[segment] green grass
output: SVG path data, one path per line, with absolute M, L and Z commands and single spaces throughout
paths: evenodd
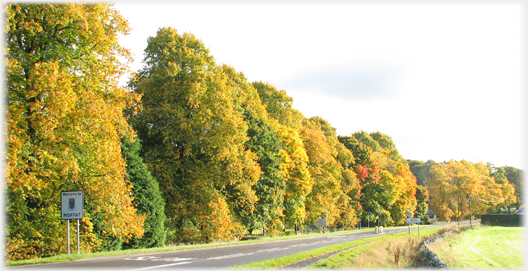
M 479 269 L 502 268 L 522 268 L 524 263 L 523 261 L 524 231 L 523 227 L 482 226 L 461 232 L 459 235 L 452 235 L 442 242 L 430 247 L 446 264 L 453 268 L 466 268 Z

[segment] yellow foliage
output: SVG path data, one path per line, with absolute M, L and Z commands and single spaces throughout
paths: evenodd
M 515 192 L 510 188 L 496 183 L 495 178 L 490 176 L 489 168 L 484 163 L 472 163 L 465 160 L 459 161 L 451 161 L 440 164 L 435 164 L 430 171 L 430 178 L 428 181 L 428 186 L 431 198 L 430 205 L 440 219 L 444 219 L 448 221 L 458 213 L 462 216 L 470 215 L 469 202 L 469 195 L 480 200 L 471 200 L 471 210 L 473 214 L 486 212 L 486 210 L 501 203 L 496 200 L 504 199 Z
M 8 19 L 6 25 L 6 46 L 8 113 L 6 121 L 7 126 L 6 183 L 8 218 L 8 258 L 14 259 L 56 255 L 64 251 L 64 231 L 58 229 L 65 229 L 60 218 L 60 192 L 71 190 L 81 190 L 85 192 L 85 213 L 99 213 L 102 220 L 100 225 L 116 237 L 125 238 L 132 235 L 142 236 L 144 216 L 138 216 L 131 202 L 130 187 L 125 180 L 125 162 L 121 156 L 120 141 L 121 136 L 134 134 L 123 115 L 124 110 L 137 99 L 136 94 L 128 92 L 118 85 L 118 79 L 127 68 L 127 62 L 122 63 L 116 59 L 131 60 L 128 51 L 117 44 L 119 34 L 125 34 L 129 31 L 126 21 L 109 4 L 10 4 L 5 7 Z M 89 251 L 99 249 L 99 242 L 87 217 L 80 236 L 90 244 L 85 247 Z

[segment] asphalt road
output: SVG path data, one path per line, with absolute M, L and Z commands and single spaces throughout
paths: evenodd
M 192 249 L 167 252 L 114 256 L 82 259 L 77 261 L 27 266 L 11 267 L 9 269 L 67 270 L 100 269 L 139 270 L 151 270 L 183 268 L 188 269 L 211 269 L 228 268 L 237 265 L 276 258 L 322 247 L 376 236 L 373 229 L 368 231 L 355 231 L 350 233 L 336 234 L 314 237 L 309 237 L 298 239 L 246 244 L 208 248 Z M 408 231 L 408 227 L 403 228 L 389 228 L 384 230 L 384 235 Z M 442 226 L 446 224 L 426 225 L 421 225 L 420 228 Z M 416 230 L 418 226 L 413 226 L 411 230 Z

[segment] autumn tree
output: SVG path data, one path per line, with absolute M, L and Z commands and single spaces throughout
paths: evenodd
M 375 140 L 380 146 L 380 151 L 374 153 L 373 157 L 378 163 L 382 171 L 386 171 L 392 180 L 390 183 L 394 186 L 394 190 L 391 196 L 394 200 L 394 204 L 389 209 L 391 216 L 395 224 L 404 224 L 406 220 L 406 212 L 410 211 L 413 212 L 416 208 L 416 190 L 417 182 L 415 177 L 410 170 L 407 162 L 399 153 L 390 137 L 379 132 L 370 133 L 371 138 Z
M 306 119 L 303 124 L 300 134 L 303 140 L 306 152 L 309 159 L 309 171 L 314 181 L 311 193 L 307 197 L 306 201 L 307 219 L 310 222 L 315 223 L 316 219 L 321 218 L 321 213 L 326 213 L 327 225 L 332 225 L 337 221 L 341 213 L 339 209 L 339 200 L 343 194 L 341 187 L 341 166 L 332 155 L 332 148 L 328 143 L 325 135 L 317 121 Z
M 338 136 L 338 140 L 348 149 L 353 153 L 354 160 L 353 169 L 359 181 L 360 197 L 359 199 L 360 209 L 358 213 L 362 221 L 373 221 L 379 219 L 378 210 L 380 210 L 380 215 L 385 213 L 384 217 L 387 218 L 383 205 L 379 196 L 383 191 L 379 184 L 380 176 L 380 168 L 376 161 L 373 160 L 372 155 L 373 151 L 371 147 L 361 142 L 357 138 L 370 140 L 361 133 L 359 134 L 362 136 L 355 137 L 357 133 L 351 136 Z M 369 212 L 373 214 L 373 216 L 368 216 Z M 373 145 L 376 142 L 372 140 Z M 379 204 L 381 208 L 377 208 Z
M 191 34 L 185 33 L 181 35 L 173 28 L 166 27 L 158 30 L 157 35 L 149 38 L 144 60 L 145 67 L 137 73 L 130 84 L 135 93 L 141 94 L 143 110 L 131 117 L 131 122 L 143 144 L 143 154 L 146 163 L 159 183 L 166 202 L 165 208 L 170 232 L 170 242 L 193 240 L 211 241 L 233 239 L 242 235 L 243 227 L 234 210 L 243 210 L 250 215 L 254 210 L 253 204 L 258 200 L 252 188 L 260 177 L 261 173 L 256 154 L 246 147 L 248 127 L 241 112 L 243 107 L 237 94 L 241 94 L 232 74 L 226 74 L 225 68 L 218 66 L 201 41 Z
M 130 60 L 128 51 L 118 45 L 118 34 L 128 34 L 129 29 L 127 23 L 110 4 L 9 4 L 4 7 L 7 17 L 5 28 L 5 52 L 7 104 L 7 147 L 6 184 L 7 200 L 7 254 L 10 259 L 17 259 L 56 255 L 65 251 L 66 225 L 60 218 L 60 193 L 66 190 L 83 190 L 85 195 L 85 217 L 81 222 L 82 252 L 98 250 L 102 241 L 96 234 L 104 232 L 115 238 L 126 239 L 132 236 L 142 237 L 144 216 L 137 215 L 130 196 L 131 186 L 125 179 L 125 161 L 121 155 L 120 142 L 121 135 L 133 135 L 122 111 L 127 108 L 127 103 L 135 99 L 135 95 L 124 90 L 118 83 Z
M 240 207 L 234 207 L 235 212 L 244 225 L 247 230 L 251 233 L 256 229 L 262 229 L 266 230 L 273 235 L 284 228 L 282 216 L 284 211 L 283 200 L 285 186 L 284 179 L 279 173 L 280 169 L 281 157 L 280 152 L 282 147 L 280 138 L 277 132 L 277 121 L 270 117 L 265 107 L 262 103 L 259 95 L 253 84 L 249 83 L 243 73 L 238 72 L 233 68 L 225 64 L 222 67 L 223 72 L 228 78 L 227 85 L 233 90 L 234 104 L 237 111 L 243 115 L 245 121 L 248 126 L 246 133 L 248 140 L 245 144 L 246 148 L 257 155 L 257 161 L 262 172 L 259 179 L 251 189 L 255 190 L 255 195 L 259 200 L 250 206 L 245 204 Z M 247 211 L 253 209 L 253 213 Z M 227 189 L 232 189 L 229 185 Z
M 304 224 L 306 220 L 306 196 L 311 193 L 314 181 L 308 168 L 309 159 L 302 139 L 297 129 L 280 125 L 278 131 L 282 141 L 280 172 L 281 177 L 285 180 L 285 191 L 283 204 L 284 206 L 284 220 L 286 225 L 293 227 L 297 230 L 300 226 Z
M 484 213 L 498 204 L 505 198 L 504 192 L 501 185 L 496 182 L 495 178 L 490 176 L 489 168 L 484 163 L 472 163 L 465 160 L 459 161 L 452 161 L 437 164 L 431 167 L 430 174 L 427 184 L 430 194 L 434 195 L 431 199 L 430 206 L 440 218 L 449 221 L 453 218 L 468 216 L 470 214 L 469 205 L 469 197 L 471 197 L 471 211 L 473 214 Z
M 338 164 L 337 166 L 339 171 L 338 179 L 340 183 L 342 194 L 340 194 L 338 201 L 339 216 L 336 220 L 336 226 L 343 228 L 354 228 L 359 221 L 358 214 L 362 209 L 361 205 L 359 205 L 360 193 L 361 188 L 356 174 L 353 169 L 353 165 L 356 163 L 352 152 L 348 149 L 338 140 L 335 128 L 330 125 L 326 120 L 317 116 L 310 119 L 311 121 L 316 123 L 326 137 L 326 140 L 331 151 L 332 156 Z
M 258 82 L 254 82 L 252 83 L 255 88 L 258 92 L 260 99 L 262 103 L 265 107 L 271 118 L 275 119 L 281 124 L 290 127 L 297 128 L 301 128 L 302 122 L 305 118 L 302 113 L 292 108 L 293 98 L 287 95 L 285 91 L 276 89 L 273 85 L 260 81 Z
M 381 219 L 380 223 L 385 225 L 402 224 L 405 222 L 406 212 L 415 210 L 416 206 L 415 190 L 416 184 L 416 179 L 408 167 L 407 161 L 403 159 L 396 149 L 395 145 L 390 137 L 379 132 L 369 133 L 362 131 L 354 133 L 351 137 L 343 136 L 337 137 L 345 146 L 352 151 L 355 159 L 354 170 L 361 183 L 360 203 L 364 211 L 360 213 L 363 221 L 371 219 L 368 215 L 369 212 L 373 214 L 376 219 Z M 380 213 L 378 218 L 378 204 Z

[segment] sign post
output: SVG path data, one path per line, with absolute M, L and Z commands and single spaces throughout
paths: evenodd
M 70 231 L 69 222 L 72 218 L 77 220 L 77 250 L 80 254 L 80 240 L 79 223 L 79 219 L 83 219 L 84 215 L 84 210 L 83 212 L 84 204 L 84 195 L 83 191 L 62 191 L 61 194 L 61 218 L 67 220 L 67 246 L 68 254 L 70 254 Z
M 407 218 L 411 218 L 411 214 L 412 216 L 411 212 L 407 212 Z M 409 235 L 411 232 L 411 226 L 409 222 Z
M 77 253 L 80 254 L 80 224 L 79 226 L 80 222 L 78 218 L 77 221 Z
M 70 224 L 68 219 L 67 222 L 67 251 L 69 256 L 70 254 L 70 241 L 69 243 L 70 237 Z
M 410 225 L 413 224 L 418 224 L 418 237 L 419 235 L 419 225 L 421 222 L 421 218 L 409 218 L 408 217 L 407 222 L 409 225 L 409 234 L 410 232 Z

